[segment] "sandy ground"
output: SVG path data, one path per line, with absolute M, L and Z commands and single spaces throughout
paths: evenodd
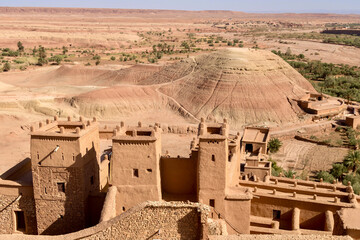
M 285 53 L 289 47 L 293 54 L 304 54 L 305 57 L 314 60 L 319 60 L 323 62 L 338 64 L 347 64 L 351 66 L 360 66 L 360 48 L 351 47 L 332 44 L 327 44 L 315 41 L 297 40 L 287 40 L 294 44 L 282 44 L 277 41 L 266 41 L 260 39 L 259 42 L 264 45 L 265 48 L 271 50 L 279 50 Z

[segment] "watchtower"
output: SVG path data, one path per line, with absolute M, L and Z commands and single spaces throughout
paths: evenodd
M 118 214 L 142 202 L 150 200 L 155 201 L 162 200 L 160 176 L 161 139 L 161 129 L 157 127 L 145 127 L 139 122 L 137 127 L 125 127 L 123 122 L 114 130 L 113 145 L 113 151 L 110 163 L 110 185 L 117 187 L 118 194 L 116 211 Z
M 37 127 L 31 127 L 31 158 L 33 181 L 34 194 L 36 210 L 37 228 L 39 234 L 62 234 L 79 230 L 88 226 L 87 209 L 87 198 L 92 191 L 99 191 L 99 165 L 98 161 L 99 147 L 99 135 L 98 124 L 96 120 L 84 122 L 82 118 L 78 121 L 71 121 L 70 117 L 65 121 L 60 121 L 55 117 L 53 121 L 40 122 Z
M 198 201 L 202 203 L 207 204 L 213 207 L 219 212 L 224 213 L 225 209 L 224 204 L 225 191 L 228 184 L 227 171 L 227 163 L 229 156 L 228 134 L 229 128 L 226 119 L 223 124 L 217 123 L 205 123 L 204 119 L 202 119 L 199 128 L 199 141 L 198 164 Z

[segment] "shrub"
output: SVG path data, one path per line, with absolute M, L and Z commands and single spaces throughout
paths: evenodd
M 360 193 L 360 183 L 358 182 L 356 182 L 356 183 L 352 185 L 354 192 L 354 193 L 359 195 Z
M 282 142 L 277 138 L 273 138 L 269 141 L 268 145 L 268 149 L 271 153 L 275 153 L 278 152 L 278 151 L 282 145 Z
M 334 178 L 339 179 L 341 180 L 343 176 L 344 173 L 347 173 L 347 167 L 343 165 L 345 164 L 339 163 L 334 163 L 332 166 L 332 170 L 331 168 L 330 173 Z
M 95 55 L 95 57 L 94 55 L 92 59 L 95 60 L 100 60 L 102 58 L 98 55 Z
M 296 175 L 296 172 L 290 169 L 287 171 L 283 171 L 285 177 L 290 178 L 291 178 Z
M 95 65 L 99 65 L 100 64 L 100 60 L 97 60 L 95 63 Z
M 117 60 L 116 59 L 115 56 L 112 56 L 110 59 L 113 61 Z
M 322 178 L 324 182 L 327 182 L 331 183 L 335 180 L 334 176 L 329 173 L 330 172 L 325 171 L 321 171 L 317 173 L 316 178 L 320 180 Z
M 270 157 L 269 161 L 272 163 L 271 171 L 271 175 L 274 176 L 279 176 L 281 172 L 282 173 L 283 172 L 283 168 L 277 165 L 277 163 L 274 159 L 273 161 Z
M 22 43 L 23 42 L 18 41 L 20 42 L 17 43 L 18 49 L 19 52 L 23 52 L 24 51 L 24 47 Z
M 10 63 L 8 62 L 6 62 L 3 67 L 3 71 L 5 72 L 10 71 L 11 67 Z

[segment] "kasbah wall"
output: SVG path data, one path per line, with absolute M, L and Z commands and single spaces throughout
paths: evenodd
M 136 127 L 126 127 L 123 122 L 114 129 L 101 131 L 96 120 L 84 122 L 82 118 L 78 121 L 60 121 L 55 118 L 31 128 L 31 167 L 27 169 L 25 165 L 14 171 L 13 177 L 27 171 L 33 175 L 30 183 L 21 178 L 0 181 L 0 204 L 1 233 L 55 234 L 54 239 L 135 239 L 143 238 L 186 239 L 201 239 L 213 234 L 221 235 L 258 233 L 267 234 L 324 234 L 328 235 L 350 233 L 359 234 L 360 227 L 347 229 L 346 218 L 334 218 L 338 211 L 348 208 L 358 208 L 359 197 L 355 196 L 351 187 L 291 179 L 271 177 L 271 163 L 267 161 L 266 147 L 260 151 L 256 146 L 266 146 L 270 135 L 269 129 L 250 127 L 245 129 L 243 139 L 239 134 L 230 136 L 228 123 L 206 123 L 203 118 L 199 126 L 198 138 L 190 143 L 191 153 L 189 157 L 181 157 L 161 156 L 161 127 L 158 123 L 153 127 L 143 127 L 140 121 Z M 109 138 L 109 131 L 113 134 L 112 155 L 101 156 L 99 145 L 100 135 Z M 15 212 L 21 210 L 24 217 L 24 229 L 19 229 L 19 217 Z M 334 225 L 345 226 L 336 233 Z M 254 170 L 245 173 L 242 167 Z M 181 201 L 200 202 L 195 204 L 185 203 Z M 50 237 L 36 236 L 36 240 Z M 25 239 L 32 236 L 20 235 Z M 157 202 L 144 203 L 149 200 Z M 169 203 L 164 201 L 177 201 Z

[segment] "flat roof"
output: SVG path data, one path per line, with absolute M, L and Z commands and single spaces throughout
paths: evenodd
M 54 137 L 59 137 L 78 138 L 82 136 L 88 132 L 88 131 L 93 129 L 94 127 L 98 125 L 98 123 L 96 122 L 90 122 L 89 126 L 88 123 L 79 121 L 51 121 L 49 122 L 41 122 L 43 126 L 39 127 L 33 127 L 33 131 L 29 132 L 31 136 Z M 76 132 L 76 128 L 80 129 L 79 133 Z M 61 134 L 60 129 L 62 127 L 63 127 L 63 131 Z
M 340 210 L 340 217 L 344 225 L 344 228 L 347 229 L 351 229 L 360 230 L 360 209 L 354 208 L 345 208 Z
M 244 134 L 243 137 L 243 141 L 248 142 L 266 142 L 267 137 L 269 132 L 269 130 L 264 128 L 265 129 L 259 128 L 245 128 Z

